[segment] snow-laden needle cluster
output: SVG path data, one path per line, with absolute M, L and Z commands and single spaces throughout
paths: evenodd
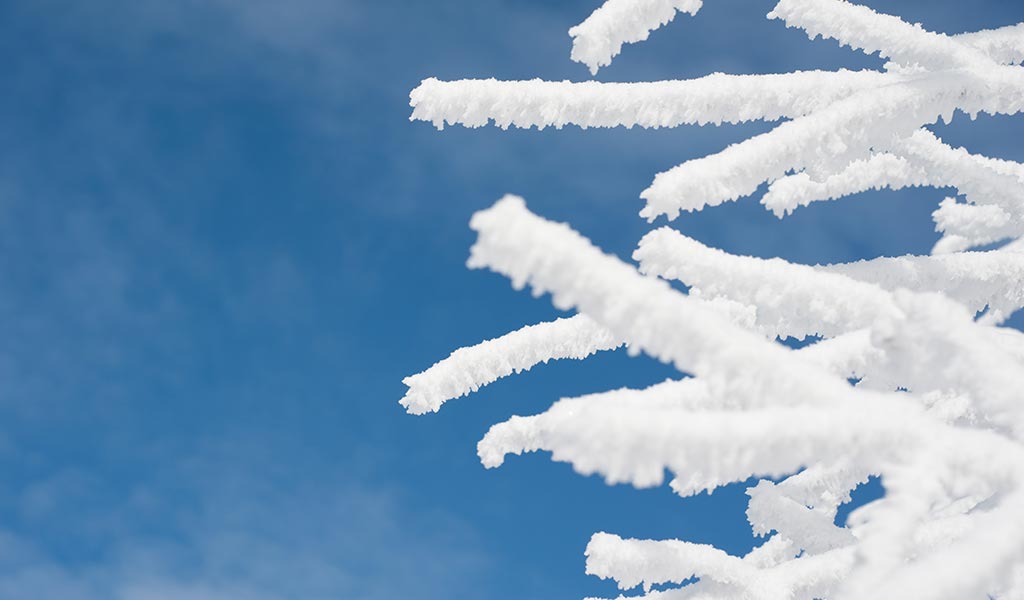
M 780 0 L 768 17 L 888 60 L 882 71 L 795 72 L 771 75 L 712 75 L 694 80 L 620 84 L 489 80 L 425 81 L 411 93 L 413 119 L 475 127 L 492 123 L 501 127 L 662 127 L 781 120 L 773 130 L 657 175 L 642 195 L 648 220 L 737 200 L 769 184 L 762 203 L 780 218 L 815 201 L 833 200 L 870 189 L 921 186 L 954 188 L 958 195 L 940 201 L 933 215 L 941 237 L 930 256 L 905 256 L 824 266 L 726 254 L 663 226 L 643 236 L 630 264 L 605 254 L 567 226 L 531 214 L 522 199 L 511 195 L 472 217 L 471 226 L 478 234 L 468 265 L 498 272 L 577 316 L 527 327 L 455 353 L 404 382 L 410 387 L 401 402 L 411 414 L 427 413 L 496 380 L 553 359 L 581 358 L 623 346 L 676 366 L 681 377 L 644 389 L 623 389 L 558 401 L 544 413 L 498 423 L 478 444 L 483 465 L 496 468 L 511 454 L 544 450 L 581 472 L 640 487 L 662 485 L 668 472 L 672 490 L 685 497 L 754 477 L 747 514 L 753 532 L 768 539 L 745 557 L 732 556 L 710 546 L 675 540 L 635 540 L 598 532 L 587 547 L 587 572 L 653 599 L 1024 599 L 1024 334 L 1000 325 L 1024 304 L 1024 165 L 945 145 L 927 126 L 961 113 L 1019 114 L 1024 105 L 1024 24 L 950 37 L 843 0 Z M 574 58 L 595 70 L 681 13 L 697 14 L 701 0 L 609 0 L 571 32 Z M 882 477 L 886 493 L 837 525 L 837 509 L 869 477 Z M 797 351 L 775 340 L 790 337 L 816 340 Z M 682 294 L 668 282 L 681 281 L 689 290 Z M 1000 243 L 996 250 L 970 250 Z

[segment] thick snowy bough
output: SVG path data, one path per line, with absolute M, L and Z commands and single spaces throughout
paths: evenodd
M 411 119 L 431 122 L 441 130 L 445 124 L 478 127 L 492 123 L 502 128 L 561 127 L 572 125 L 583 127 L 638 127 L 651 128 L 744 122 L 754 120 L 774 121 L 808 114 L 860 91 L 872 89 L 904 80 L 903 76 L 872 71 L 809 71 L 770 75 L 740 75 L 712 74 L 695 80 L 634 83 L 570 82 L 476 80 L 444 81 L 428 78 L 410 93 L 410 104 L 414 108 Z
M 622 346 L 676 366 L 681 376 L 644 389 L 622 389 L 560 400 L 543 413 L 495 424 L 477 446 L 483 465 L 497 468 L 511 455 L 544 450 L 583 473 L 643 488 L 666 483 L 682 497 L 753 478 L 747 515 L 753 532 L 767 540 L 742 558 L 682 540 L 637 540 L 598 532 L 586 548 L 588 574 L 614 580 L 623 591 L 642 585 L 644 599 L 798 600 L 1024 598 L 1024 333 L 998 326 L 1024 305 L 1024 165 L 948 146 L 926 127 L 957 112 L 1018 114 L 1024 100 L 1024 24 L 949 37 L 842 0 L 780 0 L 769 16 L 804 31 L 888 59 L 884 70 L 731 76 L 718 73 L 694 80 L 623 84 L 487 80 L 425 81 L 411 93 L 412 119 L 473 127 L 657 127 L 785 120 L 772 131 L 661 173 L 641 196 L 648 202 L 640 215 L 652 220 L 740 199 L 768 182 L 762 204 L 781 218 L 810 202 L 840 199 L 872 188 L 953 187 L 959 195 L 942 199 L 932 216 L 942 236 L 929 256 L 886 257 L 844 264 L 806 265 L 725 253 L 664 227 L 646 234 L 634 254 L 635 267 L 603 252 L 564 224 L 549 222 L 530 212 L 521 198 L 509 195 L 470 221 L 478 237 L 467 266 L 494 270 L 576 316 L 527 327 L 455 352 L 426 371 L 404 379 L 409 388 L 401 404 L 412 414 L 438 411 L 444 402 L 550 360 L 581 358 Z M 701 0 L 609 0 L 572 31 L 572 57 L 595 70 L 681 13 L 696 14 Z M 886 495 L 854 511 L 845 524 L 836 524 L 837 509 L 869 477 L 882 477 Z M 797 351 L 777 343 L 776 337 L 817 338 Z M 674 290 L 666 280 L 681 281 L 688 292 Z M 1002 248 L 967 251 L 1003 241 Z

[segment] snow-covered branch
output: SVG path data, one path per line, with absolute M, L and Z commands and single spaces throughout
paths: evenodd
M 975 314 L 987 308 L 1007 316 L 1024 307 L 1024 254 L 996 250 L 984 252 L 968 252 L 934 256 L 916 256 L 886 257 L 851 263 L 817 266 L 818 271 L 840 274 L 856 280 L 875 284 L 889 290 L 907 289 L 922 292 L 940 292 L 960 303 Z
M 860 282 L 847 277 L 817 271 L 809 266 L 792 264 L 780 259 L 767 260 L 733 255 L 708 247 L 669 228 L 660 228 L 645 235 L 632 257 L 640 263 L 641 272 L 681 281 L 691 287 L 691 295 L 706 297 L 724 296 L 732 300 L 758 306 L 758 322 L 771 327 L 778 336 L 802 338 L 809 335 L 828 337 L 866 327 L 881 319 L 898 317 L 898 311 L 890 295 L 876 286 Z
M 651 32 L 672 21 L 678 11 L 695 15 L 702 6 L 702 0 L 607 0 L 603 5 L 592 13 L 586 20 L 570 29 L 569 34 L 574 40 L 570 59 L 586 64 L 594 75 L 600 67 L 609 65 L 612 59 L 620 53 L 624 44 L 640 42 L 646 40 Z
M 674 127 L 687 124 L 706 124 L 737 123 L 754 120 L 775 120 L 808 114 L 859 91 L 876 88 L 902 80 L 901 76 L 874 71 L 841 71 L 810 71 L 773 75 L 737 75 L 715 74 L 693 80 L 634 83 L 570 82 L 476 80 L 444 81 L 426 79 L 410 93 L 411 119 L 431 122 L 440 130 L 445 124 L 478 127 L 492 122 L 499 127 L 539 128 L 575 125 L 582 127 Z
M 878 13 L 867 7 L 842 0 L 781 0 L 767 17 L 785 20 L 787 26 L 803 28 L 811 39 L 819 36 L 836 40 L 841 44 L 871 54 L 877 52 L 883 57 L 902 64 L 917 65 L 930 69 L 973 68 L 989 63 L 989 59 L 984 53 L 967 44 L 963 44 L 947 36 L 927 31 L 918 24 L 912 25 L 894 16 Z
M 1024 215 L 1024 165 L 1010 161 L 998 160 L 972 154 L 963 148 L 954 148 L 944 143 L 928 130 L 921 129 L 904 139 L 892 141 L 885 152 L 879 152 L 867 158 L 853 161 L 842 170 L 817 182 L 805 172 L 787 176 L 773 182 L 761 202 L 781 218 L 798 207 L 822 200 L 833 200 L 872 189 L 889 188 L 895 190 L 913 186 L 955 187 L 971 204 L 994 206 L 977 217 L 965 214 L 945 216 L 945 222 L 939 224 L 941 230 L 960 228 L 950 233 L 978 238 L 987 237 L 989 242 L 1012 235 L 1024 234 L 1018 215 Z
M 903 157 L 886 152 L 873 154 L 868 158 L 855 160 L 841 171 L 830 175 L 821 181 L 815 181 L 806 171 L 780 178 L 770 184 L 767 192 L 760 202 L 780 218 L 791 213 L 797 208 L 819 201 L 834 200 L 869 190 L 887 188 L 898 190 L 905 187 L 926 185 L 927 181 L 922 170 Z
M 402 381 L 410 388 L 400 402 L 412 414 L 435 412 L 448 400 L 464 396 L 503 377 L 528 370 L 538 364 L 554 360 L 570 358 L 580 360 L 600 351 L 613 349 L 622 345 L 622 341 L 583 314 L 569 318 L 525 327 L 500 337 L 458 350 L 426 371 L 407 377 Z
M 962 34 L 953 37 L 958 41 L 973 47 L 983 52 L 993 60 L 1002 64 L 1019 64 L 1024 62 L 1024 23 L 994 29 Z

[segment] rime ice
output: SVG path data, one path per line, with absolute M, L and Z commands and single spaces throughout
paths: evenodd
M 781 218 L 802 206 L 875 188 L 954 187 L 960 196 L 939 201 L 933 217 L 942 237 L 929 256 L 885 257 L 845 264 L 811 265 L 727 254 L 664 227 L 643 236 L 630 264 L 604 253 L 570 227 L 532 214 L 522 198 L 508 195 L 470 220 L 478 235 L 467 266 L 492 270 L 577 316 L 525 328 L 462 350 L 405 381 L 410 389 L 401 402 L 411 413 L 429 412 L 498 379 L 553 359 L 582 358 L 623 345 L 676 366 L 680 377 L 643 389 L 621 389 L 557 401 L 545 412 L 494 425 L 477 445 L 484 466 L 498 467 L 511 455 L 544 450 L 583 473 L 642 488 L 668 483 L 682 497 L 754 477 L 746 518 L 765 543 L 741 558 L 710 546 L 678 540 L 635 540 L 598 532 L 586 547 L 587 573 L 616 581 L 623 591 L 642 585 L 643 598 L 673 600 L 704 598 L 794 600 L 1024 598 L 1024 334 L 998 325 L 1024 306 L 1024 165 L 948 146 L 926 127 L 961 113 L 1019 114 L 1024 105 L 1024 24 L 950 37 L 842 0 L 780 0 L 768 17 L 890 61 L 882 71 L 801 72 L 631 84 L 427 79 L 411 93 L 412 119 L 469 126 L 530 127 L 656 127 L 784 120 L 771 131 L 659 174 L 641 196 L 647 203 L 640 216 L 653 220 L 737 200 L 770 183 L 762 204 Z M 610 0 L 571 31 L 574 58 L 595 70 L 681 13 L 697 14 L 701 0 Z M 882 476 L 887 495 L 855 511 L 845 526 L 835 525 L 836 511 L 856 486 L 873 476 Z M 799 350 L 787 349 L 777 337 L 821 338 Z M 996 251 L 968 251 L 993 242 L 1008 242 Z M 690 288 L 684 295 L 666 281 L 679 280 Z

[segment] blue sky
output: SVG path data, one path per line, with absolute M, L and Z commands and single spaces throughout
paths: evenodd
M 544 599 L 615 593 L 611 585 L 584 576 L 582 552 L 591 533 L 602 530 L 636 537 L 681 537 L 742 552 L 751 546 L 742 486 L 683 501 L 666 488 L 640 491 L 580 476 L 538 454 L 486 472 L 475 459 L 475 444 L 492 422 L 542 410 L 559 397 L 660 381 L 672 373 L 662 365 L 613 353 L 580 363 L 552 364 L 447 405 L 437 416 L 407 417 L 398 405 L 404 376 L 422 370 L 455 348 L 557 315 L 545 300 L 514 292 L 499 276 L 466 270 L 470 214 L 508 192 L 524 195 L 534 211 L 572 224 L 603 247 L 626 257 L 646 229 L 638 196 L 656 172 L 764 130 L 766 125 L 648 131 L 518 131 L 446 129 L 408 122 L 408 93 L 423 77 L 588 78 L 586 67 L 570 62 L 567 29 L 590 13 L 597 0 L 177 0 L 9 1 L 0 3 L 0 48 L 6 69 L 0 115 L 0 599 L 244 600 L 441 598 Z M 936 238 L 929 216 L 944 191 L 882 192 L 814 206 L 780 222 L 750 199 L 679 219 L 674 226 L 709 244 L 736 252 L 816 263 L 927 251 Z M 771 0 L 711 0 L 696 18 L 681 18 L 620 56 L 598 79 L 618 81 L 692 77 L 715 71 L 746 73 L 876 65 L 880 62 L 765 20 Z M 939 31 L 958 32 L 1024 21 L 1020 0 L 895 0 L 872 5 Z M 984 117 L 935 128 L 946 140 L 995 156 L 1024 160 L 1024 122 Z

